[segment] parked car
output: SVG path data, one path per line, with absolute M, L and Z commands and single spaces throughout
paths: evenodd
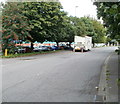
M 52 51 L 52 47 L 50 46 L 44 46 L 47 47 L 48 51 Z
M 71 48 L 68 46 L 63 44 L 59 46 L 61 50 L 62 49 L 69 50 Z
M 40 47 L 34 47 L 33 51 L 38 52 L 42 50 L 42 46 L 38 46 Z
M 47 46 L 50 51 L 61 49 L 59 47 L 55 46 Z
M 58 50 L 61 49 L 57 46 L 52 46 L 52 49 L 54 50 Z
M 37 47 L 34 47 L 33 51 L 37 52 L 42 51 L 49 51 L 50 49 L 46 46 L 41 46 Z
M 8 48 L 8 53 L 11 54 L 12 54 L 25 53 L 26 49 L 22 47 L 18 46 L 16 47 L 14 47 Z
M 22 47 L 16 47 L 14 50 L 14 54 L 23 53 L 27 52 L 26 51 L 26 49 Z

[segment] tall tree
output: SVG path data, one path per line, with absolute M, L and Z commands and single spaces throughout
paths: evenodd
M 92 37 L 92 35 L 93 37 L 95 33 L 92 21 L 90 17 L 81 17 L 81 21 L 84 23 L 85 27 L 85 35 L 90 36 Z
M 71 45 L 71 43 L 74 42 L 74 37 L 76 34 L 76 28 L 73 22 L 73 17 L 69 16 L 71 17 L 66 16 L 66 21 L 64 23 L 65 26 L 63 30 L 64 32 L 64 36 L 65 36 L 63 41 L 69 42 L 70 47 Z
M 34 41 L 38 41 L 42 42 L 46 40 L 60 42 L 58 41 L 62 40 L 62 34 L 61 34 L 63 26 L 64 17 L 66 14 L 65 12 L 61 11 L 62 7 L 60 3 L 58 2 L 28 2 L 30 3 L 26 2 L 28 3 L 24 3 L 25 8 L 24 15 L 28 17 L 29 19 L 29 23 L 32 27 L 32 30 L 30 32 L 31 36 L 35 39 L 31 40 L 34 42 Z
M 93 38 L 94 43 L 106 43 L 106 33 L 107 29 L 102 25 L 104 24 L 102 24 L 98 21 L 94 19 L 91 19 L 93 25 L 94 31 L 94 35 L 92 36 Z
M 86 32 L 85 27 L 86 29 L 84 22 L 80 19 L 82 18 L 74 17 L 70 17 L 71 22 L 74 27 L 75 33 L 75 35 L 80 36 L 85 36 L 86 34 Z
M 29 25 L 28 26 L 28 21 L 27 17 L 25 17 L 22 13 L 22 12 L 24 8 L 24 6 L 20 3 L 16 2 L 12 3 L 14 2 L 8 2 L 5 4 L 3 4 L 2 13 L 2 32 L 1 30 L 2 34 L 2 44 L 3 46 L 2 47 L 4 52 L 4 49 L 14 47 L 14 42 L 12 41 L 17 40 L 26 40 L 27 38 L 31 38 L 32 40 L 31 34 L 30 36 L 29 32 L 31 29 Z
M 117 0 L 115 0 L 119 2 L 94 2 L 94 3 L 97 7 L 98 18 L 102 18 L 104 22 L 104 24 L 108 29 L 108 33 L 112 39 L 116 38 L 117 39 L 120 41 L 120 30 L 119 32 L 120 26 L 120 2 Z
M 87 36 L 91 36 L 92 38 L 92 42 L 94 46 L 94 43 L 102 43 L 103 42 L 104 44 L 106 37 L 105 38 L 106 32 L 106 30 L 102 24 L 96 20 L 90 17 L 83 17 L 80 19 L 84 22 L 85 26 L 85 33 Z

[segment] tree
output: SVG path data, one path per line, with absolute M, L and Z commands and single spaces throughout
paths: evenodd
M 86 35 L 85 31 L 86 32 L 85 28 L 85 24 L 84 23 L 81 19 L 81 18 L 74 17 L 70 16 L 71 17 L 66 17 L 66 21 L 64 23 L 65 26 L 63 30 L 64 30 L 65 34 L 65 36 L 64 34 L 65 38 L 64 41 L 69 42 L 70 47 L 71 45 L 71 43 L 74 42 L 74 38 L 75 34 L 77 36 L 85 36 Z
M 2 46 L 3 52 L 4 50 L 9 48 L 10 49 L 14 47 L 14 40 L 26 40 L 27 38 L 31 38 L 32 40 L 31 34 L 30 36 L 29 32 L 31 29 L 29 25 L 28 26 L 28 21 L 27 17 L 25 17 L 22 13 L 24 6 L 22 4 L 17 2 L 14 3 L 10 2 L 5 3 L 7 4 L 3 4 L 2 13 L 2 32 L 1 30 L 2 34 Z
M 108 29 L 108 33 L 113 40 L 114 38 L 120 41 L 120 30 L 119 32 L 120 26 L 120 13 L 119 15 L 120 11 L 120 2 L 94 2 L 94 5 L 98 6 L 97 7 L 98 18 L 102 18 L 104 22 L 104 27 L 105 25 Z
M 71 22 L 74 27 L 75 33 L 75 35 L 80 36 L 86 36 L 86 32 L 85 28 L 86 28 L 84 23 L 81 18 L 75 17 L 70 17 Z
M 96 20 L 92 18 L 88 17 L 83 17 L 79 18 L 75 17 L 68 17 L 67 22 L 65 22 L 66 24 L 65 31 L 67 35 L 66 34 L 67 38 L 67 41 L 71 42 L 74 41 L 74 37 L 75 35 L 80 36 L 91 36 L 92 38 L 93 45 L 95 43 L 102 43 L 103 41 L 103 44 L 106 40 L 106 35 L 105 37 L 106 33 L 106 30 L 102 24 Z
M 93 24 L 94 32 L 95 32 L 93 36 L 93 39 L 94 43 L 106 43 L 106 31 L 107 31 L 105 27 L 104 29 L 104 27 L 101 23 L 94 19 L 91 19 L 91 20 Z
M 96 43 L 102 43 L 103 42 L 104 43 L 106 39 L 105 34 L 106 36 L 106 30 L 102 24 L 96 20 L 90 17 L 82 17 L 81 19 L 83 22 L 85 26 L 85 33 L 87 36 L 91 36 L 92 38 L 92 42 L 94 47 L 95 42 Z
M 33 38 L 32 42 L 36 41 L 40 41 L 41 42 L 45 41 L 45 40 L 58 42 L 63 39 L 62 32 L 63 32 L 62 30 L 64 27 L 63 23 L 64 19 L 64 16 L 67 14 L 63 11 L 61 11 L 62 7 L 60 3 L 58 2 L 26 2 L 28 3 L 24 3 L 25 8 L 24 15 L 28 17 L 29 19 L 29 23 L 32 27 L 32 31 L 31 29 L 30 33 Z
M 74 24 L 72 19 L 75 17 L 73 17 L 69 16 L 71 17 L 66 16 L 66 21 L 65 19 L 64 25 L 65 25 L 63 29 L 64 33 L 64 37 L 65 36 L 63 40 L 67 42 L 69 42 L 69 46 L 71 46 L 71 43 L 74 42 L 74 37 L 76 34 L 76 28 Z

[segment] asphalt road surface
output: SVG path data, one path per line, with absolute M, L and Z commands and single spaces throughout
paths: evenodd
M 34 56 L 28 57 L 23 57 L 11 59 L 3 59 L 3 63 L 2 66 L 3 70 L 2 74 L 3 88 L 2 93 L 3 99 L 2 97 L 3 102 L 93 102 L 94 97 L 97 92 L 95 88 L 99 83 L 101 70 L 105 60 L 116 48 L 117 47 L 106 47 L 102 48 L 95 48 L 88 52 L 80 53 L 82 52 L 63 51 L 55 53 Z

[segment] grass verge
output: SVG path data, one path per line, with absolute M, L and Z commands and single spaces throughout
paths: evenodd
M 1 55 L 0 58 L 12 58 L 21 57 L 30 56 L 43 54 L 52 53 L 58 52 L 63 50 L 57 50 L 55 51 L 44 51 L 38 52 L 26 53 L 14 54 L 10 54 L 7 56 Z

